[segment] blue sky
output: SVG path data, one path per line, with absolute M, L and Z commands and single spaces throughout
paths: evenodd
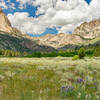
M 12 17 L 16 15 L 15 13 L 17 12 L 22 13 L 24 12 L 29 14 L 27 15 L 26 13 L 25 15 L 26 17 L 24 18 L 29 17 L 26 19 L 29 19 L 33 21 L 34 22 L 33 20 L 35 18 L 35 20 L 41 20 L 37 18 L 44 15 L 46 11 L 45 12 L 41 14 L 42 13 L 37 14 L 38 9 L 41 10 L 38 8 L 42 8 L 40 9 L 44 8 L 39 6 L 41 5 L 31 4 L 35 1 L 33 0 L 34 1 L 30 0 L 25 0 L 27 2 L 24 2 L 24 0 L 22 1 L 23 0 L 0 0 L 0 4 L 2 1 L 2 4 L 0 6 L 1 8 L 2 6 L 3 10 L 6 14 L 7 15 L 11 16 L 9 17 L 13 26 L 18 27 L 18 25 L 13 22 L 17 22 L 12 20 L 15 20 L 10 18 L 14 18 Z M 34 31 L 35 30 L 36 30 L 36 33 L 38 29 L 35 29 L 34 30 L 32 29 L 32 33 L 33 32 L 32 34 L 30 30 L 29 33 L 27 28 L 26 32 L 27 34 L 31 34 L 33 36 L 41 36 L 47 34 L 47 33 L 56 34 L 59 32 L 57 31 L 61 32 L 59 31 L 64 32 L 60 30 L 63 30 L 65 30 L 66 27 L 70 27 L 67 29 L 69 30 L 65 32 L 70 33 L 71 33 L 71 28 L 70 30 L 71 24 L 66 25 L 66 22 L 65 25 L 62 24 L 64 23 L 57 23 L 57 25 L 53 25 L 53 28 L 51 24 L 49 28 L 49 25 L 46 26 L 48 27 L 46 27 L 44 32 L 42 29 L 42 27 L 44 25 L 45 26 L 44 24 L 40 26 L 39 26 L 41 29 L 38 31 L 42 32 L 40 34 L 38 33 L 39 34 L 34 34 Z M 85 2 L 89 5 L 91 1 L 91 0 L 85 0 Z M 79 24 L 79 22 L 82 22 L 80 21 L 76 23 L 75 22 L 75 26 L 74 27 Z M 61 25 L 62 25 L 65 27 L 62 27 L 62 29 L 61 28 L 60 24 Z M 34 27 L 34 24 L 31 23 L 33 26 L 33 29 Z M 23 28 L 20 29 L 24 30 Z M 60 0 L 58 1 L 62 2 Z M 24 23 L 26 21 L 25 19 Z M 85 5 L 87 6 L 86 3 Z M 84 16 L 86 17 L 85 14 Z M 40 18 L 43 19 L 45 18 Z M 61 18 L 60 19 L 63 21 Z M 61 0 L 63 1 L 65 0 Z M 32 18 L 33 16 L 33 19 Z M 18 18 L 17 19 L 18 21 Z M 73 28 L 73 25 L 72 26 Z
M 12 8 L 8 9 L 4 9 L 4 11 L 7 15 L 9 13 L 22 12 L 28 12 L 30 15 L 31 16 L 35 17 L 36 15 L 35 14 L 37 10 L 37 7 L 36 6 L 28 5 L 27 3 L 26 8 L 22 9 L 19 9 L 19 4 L 21 3 L 17 2 L 15 1 L 17 0 L 9 0 L 16 5 L 15 6 L 16 9 L 10 9 Z M 85 0 L 88 4 L 93 0 Z M 10 4 L 6 1 L 8 0 L 4 0 L 7 5 Z
M 87 0 L 85 1 L 89 4 L 91 1 L 92 0 Z

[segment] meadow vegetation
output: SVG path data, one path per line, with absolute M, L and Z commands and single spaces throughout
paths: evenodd
M 0 56 L 7 57 L 72 57 L 76 55 L 79 55 L 80 60 L 81 59 L 85 57 L 83 56 L 89 56 L 87 57 L 94 56 L 95 56 L 99 54 L 100 56 L 100 52 L 97 51 L 100 49 L 96 48 L 98 49 L 89 49 L 91 48 L 85 49 L 83 47 L 79 49 L 70 49 L 63 51 L 49 52 L 33 52 L 29 53 L 27 52 L 23 52 L 8 50 L 0 50 Z
M 100 100 L 100 58 L 93 57 L 91 58 L 85 57 L 84 59 L 80 59 L 73 61 L 72 58 L 68 57 L 63 57 L 37 58 L 20 58 L 12 57 L 14 58 L 5 57 L 1 57 L 0 60 L 0 100 Z

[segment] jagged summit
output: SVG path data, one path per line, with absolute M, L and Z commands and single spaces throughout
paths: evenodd
M 36 52 L 48 52 L 55 51 L 57 50 L 53 48 L 48 46 L 42 46 L 41 44 L 41 46 L 31 39 L 33 39 L 33 38 L 27 35 L 22 33 L 21 31 L 17 29 L 12 27 L 10 22 L 7 17 L 4 13 L 2 9 L 0 7 L 0 49 L 6 49 L 17 51 L 24 52 L 24 51 L 29 53 Z
M 81 43 L 82 41 L 82 40 L 79 36 L 75 35 L 71 35 L 62 33 L 60 33 L 56 35 L 46 35 L 43 37 L 34 38 L 34 40 L 37 40 L 40 45 L 45 45 L 50 46 L 57 49 L 58 48 L 62 47 L 66 45 L 71 44 Z
M 92 40 L 98 37 L 100 37 L 100 19 L 95 19 L 97 20 L 94 20 L 90 22 L 86 22 L 82 23 L 79 27 L 76 28 L 72 34 L 68 34 L 60 33 L 56 35 L 46 35 L 42 37 L 36 38 L 34 39 L 37 40 L 40 45 L 45 45 L 50 46 L 55 48 L 59 48 L 64 46 L 67 45 L 74 45 L 88 43 Z
M 74 30 L 73 34 L 78 35 L 79 35 L 85 39 L 93 39 L 99 36 L 100 36 L 100 19 L 97 19 L 89 22 L 85 22 L 78 27 Z
M 25 34 L 16 28 L 12 27 L 12 26 L 8 18 L 4 12 L 3 11 L 1 7 L 0 10 L 0 34 L 5 34 L 6 33 L 13 36 L 22 37 L 26 38 L 31 39 L 31 37 Z
M 0 10 L 0 31 L 7 32 L 9 33 L 13 31 L 12 30 L 11 24 L 7 17 L 4 13 L 1 7 Z
M 0 9 L 0 35 L 2 33 L 6 33 L 17 36 L 24 36 L 22 32 L 19 30 L 13 27 L 12 26 L 8 18 L 4 12 L 3 11 L 1 7 Z

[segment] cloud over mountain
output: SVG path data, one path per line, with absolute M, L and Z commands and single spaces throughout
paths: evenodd
M 39 34 L 43 33 L 46 29 L 47 28 L 51 28 L 56 27 L 56 28 L 59 32 L 63 32 L 66 33 L 72 31 L 76 28 L 76 26 L 80 25 L 82 22 L 86 21 L 90 21 L 97 18 L 100 18 L 100 0 L 92 0 L 92 1 L 89 6 L 85 1 L 86 0 L 18 0 L 16 1 L 20 3 L 20 6 L 24 6 L 27 4 L 34 6 L 39 6 L 37 10 L 36 15 L 39 17 L 30 17 L 28 13 L 29 12 L 16 12 L 13 14 L 8 14 L 8 18 L 9 18 L 13 26 L 16 27 L 24 32 L 29 33 L 35 34 Z

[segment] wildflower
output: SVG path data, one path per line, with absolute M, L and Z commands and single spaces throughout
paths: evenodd
M 62 90 L 63 89 L 66 87 L 62 86 Z
M 2 75 L 0 75 L 0 80 L 3 80 L 5 77 Z
M 97 94 L 96 98 L 99 99 L 99 96 Z
M 94 85 L 97 86 L 98 85 L 95 81 Z
M 65 86 L 67 87 L 63 86 L 62 86 L 61 90 L 64 92 L 68 92 L 73 90 L 75 88 L 72 86 Z
M 71 86 L 62 86 L 61 89 L 61 97 L 63 98 L 67 97 L 70 92 L 71 94 L 74 88 Z
M 88 100 L 92 97 L 91 96 L 89 93 L 87 96 L 86 94 L 86 99 Z
M 10 78 L 14 76 L 16 74 L 14 72 L 8 71 L 4 73 L 6 74 L 6 76 L 10 77 Z
M 81 94 L 82 93 L 78 93 L 77 99 L 78 98 L 80 98 Z
M 85 81 L 81 78 L 79 78 L 78 80 L 77 78 L 77 83 L 83 83 Z

